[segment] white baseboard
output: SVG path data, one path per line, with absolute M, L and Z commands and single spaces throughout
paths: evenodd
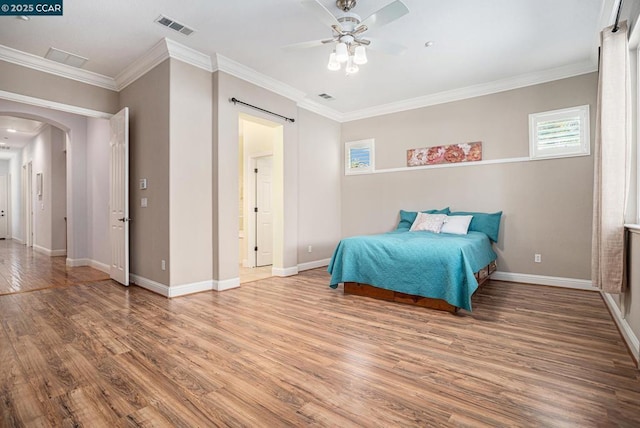
M 603 298 L 610 311 L 617 326 L 621 333 L 624 340 L 634 356 L 636 363 L 640 362 L 640 340 L 633 331 L 614 300 L 611 294 L 601 292 Z
M 49 256 L 53 255 L 52 254 L 52 250 L 49 249 L 38 245 L 34 243 L 33 247 L 34 251 Z
M 168 287 L 168 297 L 172 298 L 205 291 L 209 291 L 213 290 L 213 281 L 211 280 L 204 281 L 177 285 Z
M 74 259 L 68 258 L 66 260 L 66 265 L 69 267 L 90 266 L 90 264 L 91 260 L 87 258 Z
M 217 281 L 219 280 L 214 280 L 213 283 L 213 290 L 220 291 L 224 291 L 226 290 L 235 288 L 240 287 L 240 278 L 232 278 L 232 279 Z
M 131 282 L 143 288 L 169 298 L 178 297 L 190 294 L 214 290 L 221 291 L 241 286 L 239 278 L 234 278 L 227 280 L 220 281 L 212 280 L 208 280 L 199 282 L 168 286 L 135 274 L 130 274 L 130 278 Z
M 599 289 L 593 286 L 590 280 L 568 278 L 516 273 L 497 271 L 491 275 L 491 279 L 503 281 L 542 285 L 594 291 L 600 291 Z
M 99 270 L 108 274 L 110 274 L 110 266 L 107 264 L 102 263 L 95 260 L 89 260 L 89 266 L 95 269 Z
M 130 274 L 130 282 L 138 286 L 166 297 L 170 297 L 169 288 L 168 286 L 157 282 L 134 274 Z
M 292 276 L 298 274 L 298 268 L 299 267 L 295 266 L 294 267 L 286 268 L 277 268 L 273 267 L 272 270 L 272 275 L 274 276 L 283 277 Z
M 18 244 L 24 245 L 25 243 L 22 239 L 15 237 L 10 238 L 17 243 L 20 243 Z
M 298 264 L 298 272 L 322 267 L 327 266 L 328 266 L 331 259 L 330 258 L 309 262 Z
M 56 250 L 51 250 L 51 256 L 55 256 L 53 257 L 60 256 L 66 256 L 67 254 L 67 253 L 66 249 L 60 249 Z

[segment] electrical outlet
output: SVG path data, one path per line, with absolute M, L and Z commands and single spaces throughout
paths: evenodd
M 535 254 L 534 257 L 534 262 L 537 263 L 541 263 L 541 254 Z
M 312 247 L 310 244 L 308 247 L 308 253 L 312 253 Z
M 141 202 L 141 207 L 146 207 L 148 206 L 148 202 L 147 198 L 141 198 L 140 204 Z
M 166 269 L 166 262 L 165 260 L 161 260 L 161 268 L 164 272 Z

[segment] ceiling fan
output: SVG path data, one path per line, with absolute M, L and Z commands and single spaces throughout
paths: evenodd
M 330 55 L 328 66 L 329 70 L 335 71 L 340 69 L 342 63 L 346 63 L 346 74 L 352 74 L 358 71 L 358 66 L 367 63 L 366 47 L 398 56 L 406 50 L 404 46 L 388 41 L 369 38 L 363 38 L 364 33 L 392 22 L 407 14 L 409 10 L 401 0 L 396 0 L 383 7 L 363 20 L 359 16 L 351 11 L 356 5 L 357 0 L 337 0 L 336 5 L 343 13 L 336 17 L 323 5 L 317 0 L 303 0 L 301 4 L 311 11 L 326 25 L 332 28 L 332 38 L 311 41 L 290 45 L 284 48 L 288 50 L 295 50 L 315 47 L 335 43 L 335 50 Z

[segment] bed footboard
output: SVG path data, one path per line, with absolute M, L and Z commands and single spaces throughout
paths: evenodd
M 344 282 L 344 293 L 374 298 L 381 300 L 391 301 L 419 306 L 454 313 L 460 309 L 441 299 L 430 298 L 422 296 L 407 294 L 370 285 L 353 282 Z M 478 289 L 487 282 L 491 274 L 496 271 L 497 266 L 495 260 L 474 274 L 479 285 Z

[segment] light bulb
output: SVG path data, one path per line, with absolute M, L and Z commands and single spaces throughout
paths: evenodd
M 355 49 L 354 57 L 353 62 L 356 64 L 360 65 L 365 64 L 367 63 L 366 50 L 364 46 L 357 46 Z
M 336 45 L 336 60 L 341 63 L 347 62 L 349 55 L 348 49 L 346 44 L 342 42 L 341 42 Z
M 335 52 L 334 52 L 330 54 L 329 61 L 327 67 L 328 69 L 332 71 L 336 71 L 340 69 L 341 67 L 340 63 L 337 61 Z
M 347 74 L 353 74 L 358 72 L 360 70 L 359 69 L 358 65 L 354 64 L 352 56 L 349 56 L 346 68 L 345 69 Z

